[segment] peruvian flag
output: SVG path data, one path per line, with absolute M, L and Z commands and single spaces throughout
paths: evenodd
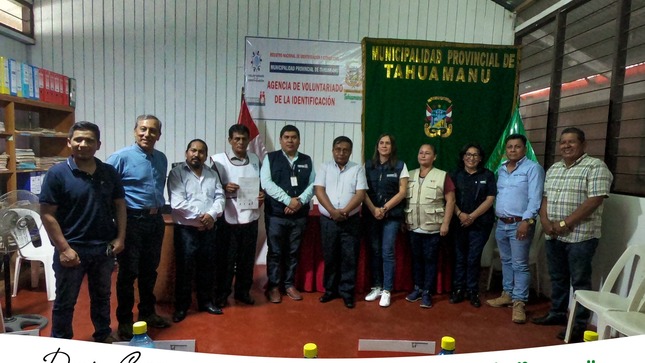
M 245 99 L 243 95 L 242 98 L 241 107 L 238 119 L 238 124 L 244 125 L 249 129 L 250 133 L 249 137 L 250 141 L 247 150 L 258 155 L 260 161 L 262 161 L 267 153 L 266 148 L 260 136 L 259 131 L 255 123 L 252 118 Z

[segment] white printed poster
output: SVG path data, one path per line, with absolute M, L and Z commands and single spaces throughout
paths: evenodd
M 245 70 L 245 97 L 252 116 L 254 120 L 301 121 L 319 121 L 357 123 L 361 123 L 363 81 L 360 43 L 285 39 L 256 37 L 246 37 Z

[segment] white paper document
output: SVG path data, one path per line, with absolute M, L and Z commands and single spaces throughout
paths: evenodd
M 238 206 L 242 209 L 255 209 L 259 208 L 259 203 L 258 198 L 260 183 L 260 179 L 256 177 L 240 177 L 238 180 L 239 189 L 237 191 L 237 202 Z

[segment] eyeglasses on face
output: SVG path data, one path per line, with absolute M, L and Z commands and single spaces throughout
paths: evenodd
M 465 156 L 467 158 L 478 158 L 480 155 L 477 153 L 465 153 L 464 157 Z

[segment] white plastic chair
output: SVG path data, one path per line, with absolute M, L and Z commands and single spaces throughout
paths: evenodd
M 530 245 L 528 266 L 535 269 L 536 287 L 536 291 L 538 295 L 541 293 L 541 285 L 539 257 L 540 254 L 543 249 L 545 242 L 545 238 L 540 220 L 537 218 L 535 228 L 535 233 Z M 493 257 L 489 271 L 487 286 L 487 290 L 490 290 L 493 271 L 496 266 L 501 266 L 501 262 L 499 252 L 499 250 L 496 246 L 493 251 Z M 493 229 L 491 236 L 492 241 L 496 244 L 495 237 L 495 229 Z
M 612 329 L 624 335 L 628 336 L 641 335 L 645 334 L 645 279 L 643 279 L 640 284 L 627 310 L 628 311 L 608 311 L 600 315 L 598 319 L 598 329 L 599 339 L 605 339 L 610 337 Z
M 575 310 L 579 304 L 585 307 L 598 315 L 599 321 L 604 317 L 606 312 L 611 311 L 627 311 L 636 298 L 639 302 L 643 292 L 640 286 L 644 284 L 645 274 L 645 245 L 634 245 L 628 247 L 616 262 L 610 271 L 600 291 L 582 290 L 575 290 L 569 311 L 568 323 L 564 341 L 568 343 L 570 338 L 575 316 Z M 619 286 L 620 280 L 626 283 L 627 296 L 623 296 L 616 292 Z
M 29 243 L 22 247 L 18 252 L 15 263 L 14 282 L 12 296 L 16 297 L 19 283 L 20 269 L 23 261 L 32 261 L 31 272 L 31 281 L 32 287 L 37 287 L 39 278 L 39 269 L 36 265 L 42 262 L 44 267 L 47 296 L 49 301 L 55 300 L 56 294 L 56 281 L 53 266 L 54 247 L 51 243 L 46 231 L 42 225 L 41 218 L 37 212 L 27 209 L 13 209 L 22 217 L 29 215 L 34 219 L 38 227 L 40 238 L 42 243 L 40 247 L 35 247 L 33 243 Z

